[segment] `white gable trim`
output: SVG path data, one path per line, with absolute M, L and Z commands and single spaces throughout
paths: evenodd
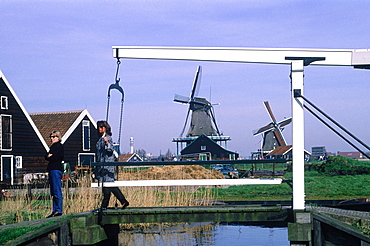
M 71 135 L 78 126 L 82 121 L 85 116 L 89 117 L 88 118 L 95 128 L 96 128 L 96 123 L 90 114 L 87 110 L 88 109 L 84 109 L 80 114 L 67 131 L 63 136 L 62 140 L 62 144 L 64 144 L 66 141 Z
M 45 149 L 47 151 L 49 151 L 49 147 L 48 145 L 42 136 L 40 132 L 31 118 L 13 89 L 0 69 L 0 77 L 4 79 L 5 84 L 15 99 L 20 108 L 35 132 Z
M 143 161 L 141 157 L 136 153 L 133 153 L 129 159 L 128 158 L 127 162 L 131 162 L 129 161 L 134 158 L 135 157 L 136 157 L 141 161 Z

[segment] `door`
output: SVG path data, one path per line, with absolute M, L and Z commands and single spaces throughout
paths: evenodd
M 2 156 L 1 157 L 1 181 L 8 183 L 13 184 L 13 156 L 9 155 L 4 155 Z

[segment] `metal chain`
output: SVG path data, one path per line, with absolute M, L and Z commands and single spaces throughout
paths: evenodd
M 119 131 L 118 143 L 120 146 L 121 135 L 122 125 L 123 113 L 124 101 L 122 98 L 121 103 L 121 109 L 120 116 Z
M 119 132 L 118 141 L 119 146 L 120 144 L 122 127 L 123 109 L 124 103 L 124 98 L 123 89 L 119 86 L 120 78 L 118 78 L 118 75 L 121 62 L 119 58 L 117 58 L 117 67 L 115 79 L 115 85 L 111 88 L 114 88 L 120 91 L 121 91 L 122 95 L 121 105 L 120 112 Z M 106 121 L 108 122 L 109 113 L 110 101 L 110 92 L 111 86 L 108 90 L 107 102 Z
M 116 73 L 115 82 L 118 83 L 120 82 L 120 78 L 118 78 L 119 68 L 121 63 L 120 58 L 117 58 L 117 68 Z

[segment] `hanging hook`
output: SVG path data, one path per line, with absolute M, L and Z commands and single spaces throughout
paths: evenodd
M 115 79 L 115 84 L 111 84 L 108 90 L 108 100 L 110 96 L 110 90 L 113 89 L 117 89 L 122 95 L 122 99 L 120 100 L 124 101 L 124 93 L 122 88 L 119 84 L 120 80 L 120 78 L 118 78 L 119 68 L 121 63 L 120 58 L 117 58 L 117 67 Z
M 121 63 L 120 58 L 117 58 L 117 67 L 115 81 L 117 85 L 120 81 L 120 78 L 118 78 L 119 68 Z

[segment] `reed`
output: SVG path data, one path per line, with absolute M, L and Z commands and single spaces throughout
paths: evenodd
M 176 186 L 172 187 L 119 187 L 130 203 L 130 207 L 156 207 L 179 206 L 187 206 L 210 205 L 217 195 L 211 188 L 185 187 Z M 51 198 L 44 200 L 38 200 L 43 196 L 49 194 L 49 188 L 47 184 L 39 193 L 34 193 L 31 200 L 24 190 L 12 190 L 13 197 L 4 200 L 0 202 L 0 225 L 6 224 L 16 223 L 44 218 L 51 213 L 52 203 Z M 102 196 L 100 188 L 94 188 L 90 187 L 92 180 L 91 175 L 86 175 L 76 180 L 76 188 L 68 188 L 68 181 L 65 181 L 63 187 L 63 208 L 64 214 L 76 213 L 93 210 L 99 207 L 102 200 Z M 192 170 L 200 173 L 210 171 L 203 168 L 195 167 L 191 169 L 187 167 L 182 170 L 178 167 L 171 169 L 167 167 L 162 167 L 167 170 L 159 175 L 157 171 L 162 169 L 155 168 L 156 178 L 159 179 L 174 178 L 171 174 L 176 173 L 177 177 L 182 178 L 189 178 L 188 174 L 181 172 Z M 135 173 L 135 176 L 131 173 L 121 173 L 118 179 L 128 176 L 132 179 L 148 179 L 152 177 L 154 171 L 143 170 Z M 112 196 L 109 207 L 120 206 L 119 202 Z M 205 178 L 203 173 L 200 178 Z M 208 178 L 214 178 L 212 175 Z

